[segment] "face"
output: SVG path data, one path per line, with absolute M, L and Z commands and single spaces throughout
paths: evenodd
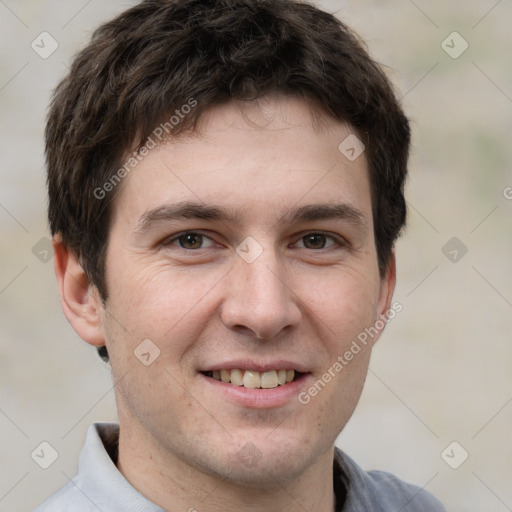
M 367 371 L 372 343 L 363 344 L 348 362 L 344 356 L 362 331 L 372 326 L 388 308 L 394 284 L 394 272 L 380 279 L 374 239 L 369 179 L 364 153 L 353 162 L 345 157 L 337 147 L 352 131 L 350 126 L 332 122 L 321 129 L 313 126 L 309 106 L 297 98 L 274 97 L 242 107 L 234 102 L 211 110 L 203 117 L 200 134 L 175 140 L 150 151 L 124 182 L 115 203 L 106 261 L 106 280 L 109 296 L 101 318 L 101 328 L 110 354 L 121 427 L 121 438 L 136 440 L 163 458 L 204 473 L 259 486 L 299 475 L 329 450 L 356 407 Z

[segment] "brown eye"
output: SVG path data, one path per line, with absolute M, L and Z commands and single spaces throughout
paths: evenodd
M 336 237 L 322 233 L 318 232 L 312 232 L 300 238 L 297 243 L 300 248 L 315 250 L 319 250 L 333 248 L 337 246 L 341 248 L 344 246 L 343 242 L 338 240 Z
M 181 247 L 185 249 L 200 249 L 203 242 L 203 236 L 199 234 L 191 233 L 189 234 L 185 234 L 180 236 L 176 239 Z
M 320 234 L 308 234 L 302 238 L 304 244 L 306 248 L 311 249 L 321 249 L 325 247 L 326 241 L 326 235 Z
M 215 242 L 209 237 L 198 232 L 189 231 L 191 232 L 183 232 L 169 237 L 162 242 L 162 247 L 169 249 L 180 248 L 188 251 L 211 248 L 215 246 Z

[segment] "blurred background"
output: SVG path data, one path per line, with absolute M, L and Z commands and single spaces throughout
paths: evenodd
M 404 308 L 389 324 L 375 349 L 363 395 L 353 417 L 337 443 L 364 468 L 387 470 L 434 493 L 451 512 L 512 510 L 512 204 L 512 80 L 511 42 L 512 2 L 508 0 L 371 0 L 348 1 L 336 0 L 316 3 L 344 20 L 362 36 L 375 59 L 382 64 L 397 87 L 413 127 L 413 145 L 407 194 L 410 212 L 408 229 L 397 245 L 398 286 L 394 297 Z M 0 512 L 30 511 L 74 476 L 87 426 L 96 421 L 115 421 L 116 413 L 109 368 L 86 343 L 79 339 L 61 314 L 47 227 L 43 135 L 46 111 L 52 89 L 66 73 L 73 55 L 86 43 L 95 27 L 135 3 L 117 0 L 28 1 L 0 0 L 0 150 Z M 49 443 L 59 456 L 46 470 L 34 461 L 43 441 Z

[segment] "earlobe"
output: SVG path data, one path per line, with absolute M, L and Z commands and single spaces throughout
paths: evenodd
M 382 278 L 381 283 L 380 297 L 379 304 L 379 315 L 386 314 L 390 309 L 396 283 L 396 267 L 395 250 L 396 249 L 392 248 L 387 270 L 386 275 Z
M 379 330 L 378 334 L 374 339 L 374 343 L 378 340 L 390 318 L 390 311 L 394 312 L 394 310 L 392 311 L 392 300 L 396 283 L 396 268 L 395 251 L 393 247 L 390 257 L 386 274 L 381 279 L 380 285 L 378 307 L 377 307 L 375 327 Z
M 102 304 L 96 287 L 90 283 L 88 278 L 78 260 L 76 254 L 64 245 L 59 235 L 53 237 L 54 259 L 54 268 L 58 283 L 62 309 L 66 317 L 76 332 L 83 340 L 92 345 L 97 346 L 105 346 L 105 338 L 102 325 Z

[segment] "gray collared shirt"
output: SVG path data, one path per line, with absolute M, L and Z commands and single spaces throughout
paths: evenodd
M 79 459 L 79 470 L 77 476 L 39 507 L 34 512 L 166 512 L 138 492 L 123 476 L 118 470 L 110 455 L 117 452 L 119 426 L 114 423 L 96 423 L 89 427 L 86 440 Z M 440 502 L 428 492 L 418 487 L 404 482 L 389 473 L 378 471 L 365 472 L 349 457 L 340 450 L 336 449 L 333 467 L 333 480 L 337 501 L 336 512 L 446 512 Z

